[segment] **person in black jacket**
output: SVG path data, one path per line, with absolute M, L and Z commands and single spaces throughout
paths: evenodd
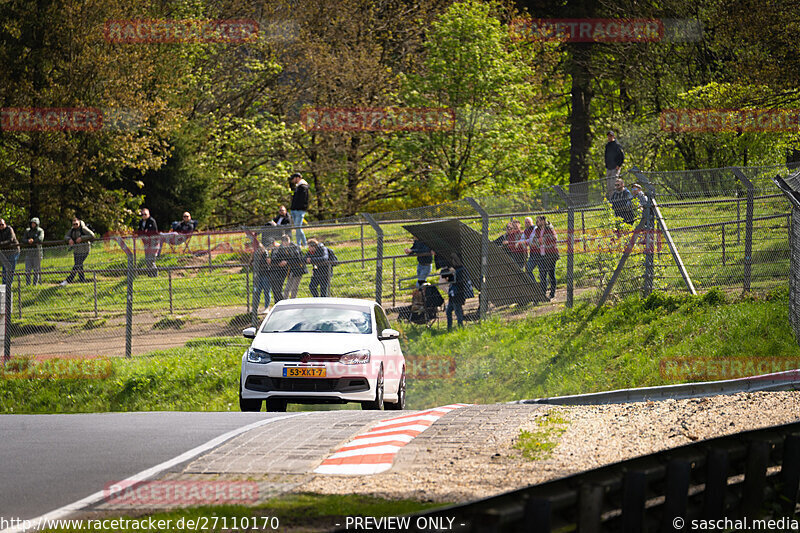
M 5 219 L 0 219 L 0 249 L 6 260 L 3 262 L 2 271 L 2 283 L 8 286 L 12 284 L 14 272 L 20 253 L 20 248 L 18 240 L 12 227 L 6 224 Z M 5 267 L 7 261 L 9 268 Z
M 607 142 L 605 146 L 604 160 L 606 171 L 607 195 L 610 196 L 614 193 L 614 180 L 619 176 L 619 172 L 624 160 L 624 153 L 621 146 L 616 140 L 615 134 L 612 130 L 607 133 Z
M 299 246 L 306 246 L 307 242 L 302 227 L 303 221 L 309 205 L 309 186 L 300 173 L 296 172 L 289 177 L 290 185 L 295 189 L 290 207 L 292 220 L 293 224 L 296 228 L 296 241 Z
M 160 238 L 156 221 L 150 214 L 149 209 L 141 208 L 141 217 L 135 235 L 141 236 L 143 246 L 145 255 L 146 272 L 149 277 L 157 277 L 157 271 L 155 263 L 158 254 L 160 250 Z
M 417 258 L 417 275 L 418 285 L 425 283 L 432 270 L 433 257 L 431 248 L 426 245 L 422 240 L 414 239 L 412 246 L 413 247 L 405 249 L 405 253 L 409 255 L 415 255 Z
M 455 254 L 452 254 L 450 262 L 452 266 L 447 274 L 443 276 L 450 282 L 448 292 L 448 301 L 446 309 L 447 325 L 448 332 L 452 329 L 452 316 L 454 310 L 459 328 L 463 326 L 463 305 L 468 298 L 474 297 L 474 294 L 468 272 L 459 257 Z
M 288 276 L 283 293 L 283 298 L 295 298 L 298 292 L 299 284 L 303 275 L 309 273 L 303 260 L 301 249 L 296 244 L 292 243 L 289 235 L 283 235 L 281 239 L 281 245 L 276 251 L 272 259 L 273 263 L 277 261 L 277 266 L 288 271 Z
M 315 297 L 328 297 L 332 270 L 328 249 L 320 242 L 313 238 L 308 241 L 309 248 L 306 258 L 306 262 L 313 265 L 313 271 L 309 287 L 311 294 Z

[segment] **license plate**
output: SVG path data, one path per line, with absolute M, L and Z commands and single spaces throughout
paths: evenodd
M 283 368 L 283 377 L 311 377 L 315 378 L 320 377 L 326 377 L 326 368 L 322 368 L 314 367 L 316 368 L 304 367 L 292 367 L 288 368 Z

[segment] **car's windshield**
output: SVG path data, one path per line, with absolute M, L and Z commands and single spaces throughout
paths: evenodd
M 359 308 L 339 306 L 331 307 L 292 306 L 279 308 L 274 310 L 261 331 L 268 333 L 287 332 L 314 332 L 339 333 L 372 334 L 372 328 L 370 311 Z

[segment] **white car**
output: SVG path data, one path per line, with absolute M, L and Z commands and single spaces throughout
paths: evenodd
M 253 339 L 251 346 L 243 355 L 239 396 L 241 411 L 259 411 L 265 400 L 267 411 L 285 411 L 288 403 L 335 403 L 360 402 L 363 409 L 403 409 L 405 405 L 405 362 L 398 339 L 399 332 L 391 328 L 383 308 L 374 301 L 326 297 L 283 300 L 275 304 L 257 330 L 252 327 L 243 330 L 244 337 Z

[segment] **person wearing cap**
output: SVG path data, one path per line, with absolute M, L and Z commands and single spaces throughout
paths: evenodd
M 620 144 L 616 141 L 616 137 L 614 131 L 608 131 L 607 136 L 607 142 L 605 146 L 605 151 L 604 156 L 606 172 L 607 191 L 607 195 L 610 196 L 614 193 L 614 180 L 619 176 L 619 172 L 624 160 L 624 153 Z
M 65 235 L 65 239 L 72 249 L 74 257 L 74 264 L 72 270 L 65 280 L 60 283 L 61 286 L 65 286 L 72 282 L 77 275 L 79 282 L 86 282 L 83 265 L 90 252 L 91 242 L 95 237 L 94 232 L 88 228 L 84 222 L 76 216 L 72 221 L 72 225 Z
M 13 229 L 10 225 L 7 225 L 5 220 L 0 217 L 0 251 L 7 261 L 3 261 L 2 270 L 2 283 L 9 286 L 12 284 L 14 272 L 20 252 L 19 242 Z M 6 269 L 7 262 L 10 268 Z
M 30 221 L 29 228 L 27 228 L 23 235 L 23 242 L 26 246 L 25 263 L 25 267 L 26 285 L 30 285 L 32 276 L 34 286 L 39 284 L 41 275 L 41 264 L 43 255 L 41 243 L 44 241 L 45 233 L 41 227 L 39 218 L 33 217 Z
M 292 221 L 296 229 L 296 243 L 301 246 L 306 246 L 307 242 L 306 237 L 302 229 L 303 220 L 308 209 L 310 196 L 308 183 L 304 180 L 299 172 L 295 172 L 289 178 L 290 185 L 294 190 L 294 192 L 290 206 Z

